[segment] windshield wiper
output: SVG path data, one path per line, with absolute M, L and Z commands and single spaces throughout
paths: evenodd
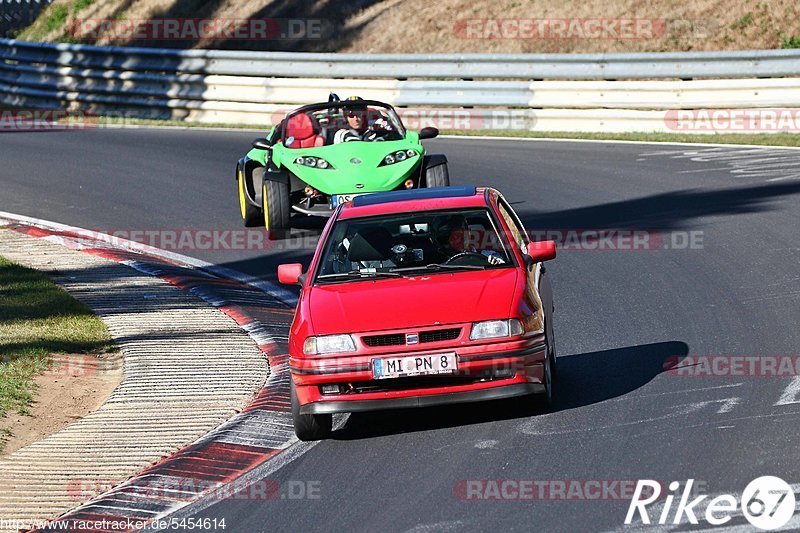
M 355 279 L 375 277 L 379 277 L 394 278 L 401 277 L 401 275 L 393 272 L 367 271 L 362 271 L 354 270 L 348 272 L 317 275 L 317 279 L 324 280 L 349 279 Z
M 395 268 L 391 270 L 392 273 L 399 272 L 404 272 L 416 270 L 435 270 L 435 271 L 452 269 L 459 270 L 483 270 L 487 267 L 475 265 L 458 265 L 435 263 L 422 266 Z

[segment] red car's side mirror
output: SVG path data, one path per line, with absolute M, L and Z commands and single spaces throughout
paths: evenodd
M 294 263 L 292 264 L 282 264 L 278 266 L 278 279 L 280 283 L 285 284 L 292 285 L 300 283 L 301 277 L 303 273 L 302 270 L 302 264 L 298 263 Z
M 553 259 L 556 257 L 556 243 L 551 240 L 532 242 L 527 245 L 526 250 L 527 255 L 535 262 L 540 262 Z

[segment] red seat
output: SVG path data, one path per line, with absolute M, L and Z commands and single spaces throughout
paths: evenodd
M 286 139 L 293 139 L 288 148 L 305 148 L 319 146 L 323 146 L 325 142 L 323 137 L 315 134 L 313 124 L 310 118 L 304 112 L 291 117 L 286 127 Z

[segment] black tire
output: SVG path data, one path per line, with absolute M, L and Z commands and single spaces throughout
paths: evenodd
M 539 395 L 541 404 L 546 408 L 552 407 L 555 396 L 556 381 L 555 340 L 551 334 L 546 334 L 546 354 L 544 364 L 544 379 L 545 391 Z
M 241 167 L 237 165 L 236 175 L 240 213 L 245 227 L 256 227 L 262 223 L 262 214 L 260 209 L 246 201 L 246 186 L 243 173 Z M 253 173 L 263 170 L 262 167 L 256 167 L 253 171 Z
M 264 180 L 262 191 L 262 199 L 263 221 L 265 228 L 268 232 L 270 238 L 276 238 L 290 228 L 290 192 L 288 184 L 270 180 Z
M 447 163 L 426 168 L 425 173 L 425 178 L 424 183 L 426 188 L 437 187 L 446 187 L 450 185 L 448 167 Z
M 332 430 L 332 424 L 333 416 L 330 414 L 300 414 L 299 409 L 299 404 L 296 394 L 295 386 L 292 380 L 290 387 L 291 408 L 294 428 L 296 436 L 303 441 L 312 441 L 325 439 L 331 436 Z
M 558 380 L 558 370 L 557 349 L 557 345 L 553 327 L 553 321 L 554 307 L 553 307 L 548 321 L 547 322 L 547 339 L 551 354 L 551 365 L 552 379 L 555 384 Z

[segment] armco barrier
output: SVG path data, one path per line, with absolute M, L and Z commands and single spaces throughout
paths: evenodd
M 0 104 L 32 108 L 79 108 L 93 113 L 192 121 L 268 125 L 289 107 L 325 99 L 329 91 L 386 101 L 417 117 L 435 108 L 437 120 L 457 121 L 467 111 L 471 128 L 497 124 L 498 109 L 515 118 L 495 129 L 575 131 L 670 131 L 665 112 L 674 109 L 780 109 L 800 107 L 800 78 L 788 77 L 800 75 L 800 50 L 644 54 L 406 55 L 328 54 L 202 50 L 171 50 L 21 42 L 0 39 Z
M 14 31 L 25 27 L 32 23 L 44 8 L 51 4 L 53 0 L 0 0 L 0 37 L 5 36 Z

